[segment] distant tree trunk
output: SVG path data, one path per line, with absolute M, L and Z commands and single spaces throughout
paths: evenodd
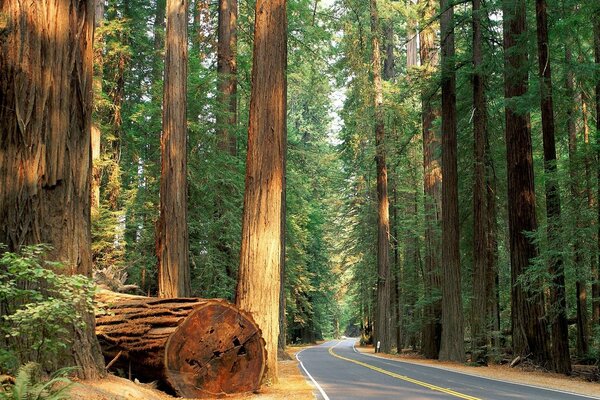
M 439 359 L 463 362 L 465 357 L 464 346 L 464 333 L 461 288 L 461 273 L 460 268 L 458 190 L 456 105 L 456 79 L 454 58 L 455 54 L 454 43 L 454 11 L 449 0 L 441 0 L 441 43 L 442 93 L 442 169 L 444 178 L 442 182 L 442 263 L 443 276 L 442 287 L 442 335 Z
M 496 350 L 500 345 L 499 339 L 500 323 L 499 276 L 498 270 L 497 207 L 496 197 L 497 191 L 497 178 L 489 141 L 489 135 L 486 135 L 485 140 L 486 185 L 486 201 L 487 209 L 486 213 L 487 217 L 486 226 L 486 249 L 487 269 L 486 276 L 487 282 L 486 291 L 488 299 L 488 308 L 487 312 L 489 323 L 489 327 L 494 333 L 492 343 Z
M 282 227 L 284 178 L 286 137 L 286 97 L 287 33 L 286 0 L 257 0 L 256 8 L 251 94 L 245 188 L 239 275 L 236 302 L 239 307 L 250 312 L 261 329 L 266 342 L 267 356 L 267 379 L 277 381 L 277 352 L 279 329 L 279 304 L 282 242 Z
M 91 187 L 91 129 L 93 78 L 93 62 L 94 0 L 67 0 L 59 1 L 37 0 L 28 2 L 0 1 L 0 13 L 5 24 L 0 43 L 0 125 L 2 129 L 0 142 L 0 241 L 8 246 L 7 251 L 17 251 L 24 245 L 47 243 L 53 246 L 48 259 L 65 262 L 68 273 L 92 276 L 90 219 Z M 86 378 L 96 378 L 103 373 L 103 362 L 98 343 L 94 334 L 94 317 L 88 313 L 84 317 L 85 327 L 73 326 L 70 332 L 72 345 L 66 350 L 65 364 L 80 366 L 79 374 Z
M 237 23 L 238 8 L 237 0 L 219 0 L 219 11 L 217 61 L 218 85 L 218 103 L 224 106 L 224 112 L 219 112 L 216 116 L 217 134 L 219 141 L 219 148 L 223 151 L 227 151 L 230 155 L 235 155 L 237 146 L 235 132 L 237 121 Z
M 434 121 L 439 115 L 439 109 L 434 100 L 435 88 L 428 87 L 421 92 L 422 110 L 423 156 L 425 207 L 425 266 L 424 277 L 425 295 L 427 302 L 424 311 L 424 324 L 422 334 L 423 339 L 422 352 L 425 357 L 435 359 L 439 354 L 441 335 L 441 302 L 440 297 L 441 278 L 440 274 L 441 262 L 439 226 L 441 218 L 441 191 L 442 173 L 439 160 L 440 136 L 434 129 Z M 420 33 L 420 55 L 421 65 L 424 69 L 425 77 L 429 78 L 434 75 L 438 62 L 438 55 L 435 42 L 436 32 L 433 23 L 427 25 Z M 428 22 L 436 13 L 432 0 L 420 0 L 425 1 L 422 19 Z
M 385 57 L 383 69 L 383 80 L 391 81 L 395 78 L 396 74 L 395 60 L 394 49 L 394 25 L 392 20 L 389 20 L 385 25 L 384 31 L 385 39 Z
M 93 219 L 98 215 L 100 204 L 100 193 L 101 169 L 98 164 L 100 160 L 101 142 L 101 133 L 98 121 L 93 120 L 91 130 L 91 145 L 92 167 L 91 211 Z M 100 44 L 97 33 L 94 38 L 94 65 L 95 69 L 94 78 L 94 97 L 102 95 L 103 65 L 103 44 Z M 103 26 L 104 20 L 105 3 L 104 0 L 95 0 L 95 20 L 94 24 L 96 28 Z
M 219 108 L 216 113 L 216 126 L 219 152 L 235 157 L 237 151 L 236 131 L 237 127 L 237 25 L 238 7 L 237 0 L 219 0 L 217 62 L 218 83 L 217 98 Z M 231 242 L 223 232 L 230 231 L 229 222 L 225 216 L 227 211 L 222 199 L 232 197 L 233 193 L 231 186 L 220 182 L 215 193 L 216 218 L 219 228 L 215 233 L 216 248 L 224 262 L 227 274 L 232 280 L 236 278 L 235 260 Z
M 593 277 L 594 283 L 592 286 L 592 310 L 593 308 L 592 317 L 595 326 L 600 325 L 600 239 L 600 161 L 600 132 L 600 74 L 596 74 L 596 85 L 595 90 L 596 100 L 596 139 L 597 151 L 596 157 L 598 192 L 597 198 L 599 199 L 597 206 L 598 210 L 598 249 L 599 251 L 598 260 L 595 264 L 595 271 L 593 271 Z M 594 26 L 594 38 L 595 60 L 596 65 L 600 67 L 600 10 L 593 16 Z
M 387 185 L 387 173 L 385 143 L 385 135 L 381 68 L 379 34 L 379 24 L 377 6 L 377 0 L 370 0 L 373 81 L 374 87 L 376 149 L 377 181 L 378 215 L 377 260 L 377 308 L 375 332 L 375 340 L 381 342 L 380 351 L 386 353 L 391 352 L 390 317 L 390 289 L 391 279 L 389 257 L 390 238 L 389 223 L 389 203 Z
M 520 280 L 527 274 L 532 260 L 539 254 L 536 245 L 526 236 L 526 232 L 534 232 L 537 228 L 535 195 L 533 171 L 532 149 L 529 114 L 518 110 L 514 102 L 525 94 L 528 88 L 528 76 L 526 67 L 528 60 L 527 48 L 521 44 L 520 39 L 526 30 L 525 0 L 504 0 L 503 7 L 505 74 L 504 78 L 505 96 L 507 105 L 505 110 L 507 154 L 509 227 L 511 270 L 511 295 L 513 348 L 516 355 L 527 355 L 531 353 L 537 362 L 546 363 L 549 359 L 544 306 L 544 296 L 541 288 L 525 288 Z
M 392 196 L 390 207 L 391 212 L 390 227 L 390 249 L 392 252 L 390 255 L 390 297 L 390 349 L 395 343 L 398 353 L 402 350 L 401 314 L 399 282 L 399 277 L 398 273 L 400 267 L 398 257 L 398 230 L 399 232 L 397 211 L 398 203 L 397 191 L 398 179 L 397 171 L 394 169 L 391 174 L 390 180 Z M 385 58 L 383 64 L 383 80 L 393 82 L 396 74 L 394 48 L 394 29 L 393 20 L 386 21 L 384 29 L 384 46 Z M 393 134 L 397 137 L 397 133 L 394 128 Z M 393 119 L 390 125 L 395 123 Z
M 472 351 L 474 361 L 486 357 L 482 349 L 487 343 L 488 327 L 486 323 L 488 315 L 488 280 L 487 275 L 490 271 L 487 266 L 488 258 L 487 253 L 488 249 L 487 238 L 488 230 L 486 225 L 488 221 L 486 202 L 486 190 L 485 179 L 486 175 L 485 156 L 487 129 L 487 107 L 484 72 L 482 70 L 483 57 L 482 36 L 481 0 L 473 0 L 472 4 L 473 10 L 472 24 L 473 28 L 473 96 L 474 108 L 473 121 L 474 143 L 474 176 L 473 199 L 473 263 L 472 286 L 473 290 L 472 311 Z
M 565 49 L 565 63 L 567 67 L 565 87 L 566 85 L 566 93 L 570 103 L 567 109 L 567 120 L 570 182 L 570 191 L 573 199 L 579 199 L 581 196 L 581 189 L 578 183 L 578 165 L 577 134 L 576 119 L 575 115 L 576 111 L 577 97 L 575 93 L 575 79 L 571 68 L 572 58 L 572 51 L 568 43 Z M 588 349 L 588 325 L 586 281 L 585 276 L 581 270 L 583 262 L 581 242 L 575 239 L 573 243 L 574 263 L 576 278 L 577 329 L 577 354 L 581 357 L 587 353 Z M 579 209 L 576 204 L 574 223 L 577 229 L 583 228 Z
M 547 237 L 551 247 L 558 243 L 561 226 L 560 220 L 561 208 L 557 176 L 555 130 L 550 59 L 549 54 L 547 7 L 545 0 L 536 0 L 536 10 L 538 61 L 540 81 L 540 90 L 544 155 L 544 167 L 546 175 L 546 189 Z M 560 373 L 568 374 L 571 370 L 568 335 L 564 266 L 562 256 L 550 256 L 549 265 L 549 272 L 552 277 L 552 285 L 550 289 L 550 302 L 552 306 L 551 321 L 552 333 L 552 354 L 553 370 Z
M 159 297 L 169 298 L 176 297 L 187 297 L 191 296 L 187 218 L 187 139 L 186 97 L 187 93 L 187 0 L 167 0 L 166 7 L 167 13 L 165 68 L 163 96 L 163 130 L 161 138 L 161 157 L 160 216 L 157 222 L 156 243 L 156 250 L 158 261 L 158 275 Z

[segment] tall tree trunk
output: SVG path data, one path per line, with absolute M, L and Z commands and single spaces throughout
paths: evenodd
M 94 0 L 66 0 L 60 1 L 38 0 L 29 2 L 0 1 L 0 13 L 5 24 L 0 43 L 0 125 L 3 133 L 0 138 L 0 242 L 6 243 L 8 251 L 18 251 L 23 245 L 47 243 L 53 246 L 49 259 L 64 262 L 68 268 L 66 273 L 92 276 L 90 219 L 91 185 L 91 119 L 92 115 Z M 102 374 L 103 362 L 98 343 L 95 337 L 93 315 L 87 312 L 84 318 L 85 326 L 73 326 L 70 331 L 72 343 L 65 364 L 78 365 L 80 375 L 86 378 L 95 378 Z
M 547 238 L 551 248 L 559 241 L 561 225 L 560 219 L 561 207 L 557 176 L 555 133 L 551 70 L 549 51 L 547 9 L 546 0 L 536 0 L 537 45 L 538 49 L 538 60 L 540 83 L 540 88 L 544 157 L 544 166 L 546 177 Z M 553 368 L 556 372 L 568 374 L 571 370 L 568 336 L 564 267 L 563 259 L 560 255 L 550 256 L 549 265 L 549 272 L 552 277 L 552 285 L 550 289 L 550 302 L 552 309 L 550 321 L 552 330 L 552 358 Z
M 473 263 L 472 286 L 473 291 L 472 310 L 472 348 L 473 360 L 486 359 L 483 349 L 487 343 L 488 328 L 487 324 L 489 296 L 487 275 L 490 271 L 487 266 L 488 234 L 487 224 L 488 220 L 486 202 L 486 190 L 485 179 L 486 175 L 485 160 L 485 153 L 487 129 L 487 106 L 484 73 L 482 69 L 483 60 L 482 35 L 481 0 L 472 0 L 473 14 L 472 24 L 473 28 L 473 94 L 474 110 L 473 121 L 474 143 L 474 176 L 473 199 Z
M 156 247 L 158 262 L 158 275 L 159 297 L 169 298 L 176 297 L 187 297 L 191 295 L 188 241 L 187 212 L 187 121 L 186 115 L 187 103 L 187 56 L 188 50 L 187 35 L 188 13 L 187 0 L 167 0 L 166 7 L 167 13 L 165 68 L 163 96 L 163 130 L 161 140 L 161 157 L 160 216 L 157 222 Z
M 373 81 L 374 85 L 376 163 L 377 171 L 378 224 L 377 247 L 377 313 L 375 331 L 375 339 L 381 344 L 380 351 L 386 353 L 391 352 L 390 317 L 390 288 L 391 278 L 389 256 L 390 241 L 389 220 L 389 203 L 387 185 L 387 173 L 385 143 L 385 135 L 383 101 L 383 92 L 381 70 L 378 11 L 377 6 L 377 0 L 370 0 Z
M 236 137 L 235 133 L 237 122 L 237 25 L 238 7 L 237 0 L 219 0 L 218 44 L 217 51 L 218 97 L 218 101 L 223 107 L 223 111 L 217 113 L 216 117 L 217 133 L 220 149 L 227 152 L 232 155 L 236 155 Z
M 91 153 L 92 159 L 91 208 L 92 218 L 97 218 L 100 205 L 100 190 L 101 176 L 102 172 L 99 164 L 101 147 L 101 133 L 98 121 L 93 120 L 91 130 Z M 94 97 L 99 97 L 102 95 L 103 65 L 103 38 L 99 38 L 97 33 L 94 38 Z M 95 20 L 94 24 L 96 28 L 103 26 L 104 20 L 105 3 L 104 0 L 95 0 Z
M 549 359 L 544 306 L 544 297 L 541 287 L 524 287 L 521 280 L 527 275 L 531 262 L 538 254 L 537 246 L 526 236 L 526 232 L 534 232 L 537 228 L 531 137 L 529 115 L 519 110 L 514 101 L 519 99 L 527 92 L 528 84 L 527 64 L 528 60 L 527 48 L 519 40 L 526 31 L 526 15 L 525 0 L 503 0 L 503 7 L 505 75 L 504 80 L 506 104 L 505 114 L 506 124 L 509 232 L 511 268 L 511 297 L 513 349 L 516 355 L 527 355 L 531 353 L 536 361 L 546 363 Z M 533 286 L 539 282 L 535 281 Z
M 489 135 L 486 135 L 485 141 L 486 185 L 486 204 L 487 208 L 486 213 L 487 218 L 486 225 L 486 249 L 487 269 L 486 276 L 487 282 L 486 291 L 488 299 L 488 308 L 487 313 L 489 324 L 489 328 L 494 332 L 492 344 L 497 350 L 500 345 L 499 339 L 500 323 L 499 274 L 498 270 L 497 207 L 496 194 L 497 196 L 497 178 L 489 141 Z
M 442 169 L 444 178 L 442 182 L 442 263 L 443 276 L 442 287 L 442 335 L 439 359 L 463 362 L 465 357 L 464 346 L 464 332 L 461 287 L 461 273 L 460 268 L 458 190 L 456 103 L 456 86 L 454 36 L 454 11 L 449 0 L 441 0 L 441 27 L 442 109 Z
M 397 211 L 398 203 L 397 191 L 398 181 L 398 175 L 395 167 L 391 174 L 390 180 L 392 196 L 390 208 L 392 214 L 390 221 L 390 266 L 391 270 L 390 275 L 390 349 L 395 344 L 398 352 L 402 351 L 401 317 L 399 281 L 399 277 L 398 272 L 400 267 L 398 257 L 398 232 L 399 232 Z M 388 20 L 385 25 L 384 30 L 384 46 L 385 58 L 383 64 L 383 80 L 393 82 L 396 74 L 394 48 L 394 26 L 392 20 Z M 392 117 L 390 122 L 390 126 L 394 126 L 392 134 L 396 139 L 398 135 L 395 126 L 396 120 Z
M 237 25 L 238 7 L 237 0 L 219 0 L 217 63 L 218 83 L 217 98 L 220 108 L 216 114 L 216 124 L 219 152 L 235 157 L 237 151 L 236 131 L 237 127 Z M 230 230 L 229 223 L 225 215 L 227 211 L 222 199 L 233 196 L 231 185 L 219 184 L 215 194 L 216 217 L 219 227 L 215 233 L 216 248 L 224 261 L 227 274 L 232 279 L 236 279 L 235 257 L 232 253 L 232 245 L 223 232 Z
M 425 263 L 424 280 L 426 303 L 424 310 L 424 324 L 422 334 L 423 339 L 422 352 L 426 358 L 437 358 L 439 354 L 441 335 L 441 304 L 440 295 L 441 279 L 440 275 L 441 263 L 439 224 L 441 219 L 441 191 L 442 173 L 439 160 L 440 136 L 434 129 L 434 122 L 439 115 L 439 109 L 434 100 L 436 89 L 432 87 L 427 87 L 421 92 L 422 110 L 423 154 L 425 209 Z M 432 0 L 420 0 L 425 1 L 422 18 L 425 22 L 425 27 L 420 33 L 420 60 L 425 73 L 425 78 L 431 78 L 436 72 L 438 61 L 438 54 L 436 48 L 436 32 L 434 23 L 429 21 L 435 16 L 436 12 Z
M 577 101 L 577 97 L 575 93 L 575 81 L 574 74 L 571 68 L 572 58 L 572 51 L 568 43 L 565 49 L 565 63 L 567 67 L 565 86 L 566 86 L 566 93 L 570 103 L 567 109 L 567 119 L 569 164 L 570 186 L 571 197 L 577 202 L 581 195 L 581 189 L 578 183 L 578 161 L 576 117 L 575 117 Z M 586 279 L 581 270 L 583 263 L 581 243 L 578 239 L 573 242 L 574 263 L 576 278 L 577 329 L 577 354 L 581 357 L 587 353 L 588 349 L 588 336 L 587 329 L 588 325 Z M 575 226 L 578 230 L 583 228 L 579 208 L 576 203 L 574 211 L 575 213 Z
M 279 330 L 279 302 L 282 242 L 282 215 L 284 182 L 286 126 L 286 98 L 287 32 L 286 0 L 257 0 L 256 5 L 252 78 L 252 86 L 248 135 L 248 143 L 240 263 L 236 302 L 239 307 L 251 313 L 261 329 L 266 342 L 267 356 L 267 379 L 277 381 L 277 350 Z
M 598 199 L 597 207 L 598 211 L 598 260 L 595 264 L 596 269 L 593 272 L 592 299 L 592 318 L 596 329 L 600 324 L 600 162 L 598 162 L 600 159 L 600 73 L 596 73 L 595 99 L 596 105 L 596 143 L 597 147 L 596 162 L 597 167 Z M 593 17 L 594 27 L 594 38 L 595 60 L 596 66 L 600 66 L 600 10 L 597 10 Z

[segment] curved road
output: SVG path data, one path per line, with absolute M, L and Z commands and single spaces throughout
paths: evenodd
M 332 341 L 300 351 L 297 356 L 303 370 L 318 390 L 317 397 L 322 400 L 363 400 L 376 399 L 380 400 L 393 399 L 417 400 L 432 399 L 454 400 L 458 399 L 473 400 L 576 400 L 595 398 L 564 392 L 472 376 L 435 367 L 424 366 L 400 361 L 385 359 L 366 354 L 356 352 L 353 345 L 357 339 L 348 339 L 341 341 Z

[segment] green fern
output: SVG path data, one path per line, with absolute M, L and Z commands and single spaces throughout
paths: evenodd
M 0 400 L 58 400 L 69 399 L 69 393 L 74 383 L 66 377 L 76 369 L 72 367 L 63 368 L 53 373 L 48 380 L 44 380 L 41 368 L 39 364 L 31 362 L 24 365 L 18 371 L 14 384 L 8 386 L 0 389 Z

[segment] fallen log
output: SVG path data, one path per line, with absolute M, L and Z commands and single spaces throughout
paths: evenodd
M 96 318 L 96 333 L 107 361 L 146 380 L 161 380 L 182 397 L 197 398 L 227 394 L 255 391 L 259 388 L 265 368 L 266 351 L 260 330 L 249 314 L 240 310 L 226 301 L 191 298 L 163 299 L 128 295 L 101 290 L 96 297 L 101 306 Z

